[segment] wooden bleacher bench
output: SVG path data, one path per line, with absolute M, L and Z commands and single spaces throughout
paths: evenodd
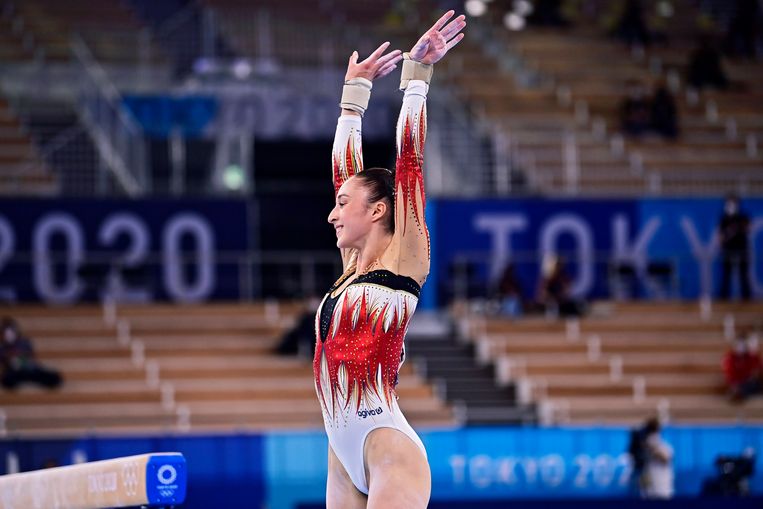
M 647 49 L 645 58 L 635 59 L 624 45 L 602 35 L 600 28 L 583 23 L 564 31 L 531 27 L 526 30 L 509 34 L 499 27 L 500 20 L 495 17 L 496 35 L 521 58 L 524 69 L 534 69 L 542 77 L 539 84 L 529 89 L 538 99 L 512 109 L 512 102 L 523 104 L 522 95 L 528 91 L 513 85 L 492 89 L 478 82 L 511 83 L 511 79 L 495 64 L 493 74 L 485 73 L 483 62 L 480 80 L 458 79 L 458 85 L 467 91 L 463 96 L 478 103 L 490 121 L 512 127 L 512 136 L 545 123 L 557 123 L 564 130 L 581 134 L 592 128 L 592 122 L 604 120 L 607 134 L 620 130 L 619 106 L 625 95 L 625 83 L 631 79 L 638 79 L 650 90 L 663 75 L 655 74 L 655 69 L 673 69 L 685 76 L 690 51 L 695 47 L 692 23 L 681 28 L 671 27 L 671 44 L 666 47 L 655 45 Z M 637 148 L 644 151 L 644 175 L 661 177 L 661 190 L 666 193 L 706 193 L 710 190 L 731 190 L 737 183 L 727 177 L 741 170 L 748 189 L 754 192 L 763 187 L 763 178 L 760 174 L 763 159 L 747 157 L 746 135 L 763 136 L 763 102 L 758 100 L 763 92 L 763 66 L 756 64 L 742 65 L 726 61 L 725 66 L 733 85 L 729 91 L 701 91 L 699 103 L 686 102 L 683 88 L 676 96 L 681 136 L 677 143 L 662 143 L 651 152 L 646 144 Z M 607 193 L 632 194 L 634 190 L 653 192 L 652 184 L 632 178 L 628 164 L 597 168 L 596 160 L 605 161 L 604 157 L 586 157 L 580 148 L 581 176 L 576 187 L 583 194 Z M 542 190 L 565 190 L 568 182 L 560 176 L 564 164 L 555 155 L 543 154 L 543 148 L 554 148 L 546 143 L 518 145 L 520 154 L 537 161 L 532 169 L 538 176 L 532 182 Z M 582 103 L 587 105 L 588 118 L 584 126 L 575 121 L 573 109 Z M 555 95 L 562 89 L 568 90 L 567 111 L 559 112 L 560 104 Z M 708 118 L 705 108 L 712 100 L 719 114 L 718 120 Z M 598 137 L 591 145 L 598 146 L 604 155 L 610 147 L 606 140 Z M 737 136 L 732 139 L 729 135 L 729 122 L 736 126 Z M 701 154 L 685 150 L 712 147 Z M 637 143 L 627 139 L 628 152 Z M 693 14 L 686 14 L 685 19 L 692 19 Z M 536 119 L 526 118 L 534 114 Z
M 701 319 L 698 303 L 634 303 L 594 303 L 592 316 L 581 319 L 575 327 L 576 335 L 571 336 L 566 322 L 531 318 L 516 320 L 472 316 L 457 307 L 454 312 L 458 318 L 468 320 L 466 326 L 482 362 L 494 362 L 498 384 L 518 383 L 526 403 L 537 402 L 544 422 L 584 424 L 612 423 L 633 425 L 656 413 L 664 414 L 674 423 L 763 422 L 763 401 L 754 399 L 742 405 L 731 404 L 725 395 L 721 359 L 728 346 L 724 333 L 724 324 L 731 315 L 738 327 L 759 326 L 763 303 L 716 303 L 709 317 Z
M 36 47 L 48 61 L 70 61 L 70 37 L 72 33 L 78 33 L 92 49 L 97 59 L 111 63 L 135 64 L 139 60 L 138 42 L 139 36 L 144 27 L 136 13 L 119 3 L 109 2 L 89 2 L 81 0 L 62 2 L 51 0 L 28 0 L 15 5 L 24 22 L 25 29 L 33 35 Z M 163 65 L 161 48 L 156 47 L 156 43 L 151 43 L 150 64 Z
M 313 428 L 322 426 L 322 418 L 315 393 L 311 360 L 302 358 L 276 356 L 272 352 L 285 328 L 291 325 L 304 306 L 299 303 L 258 303 L 251 305 L 197 305 L 183 306 L 153 305 L 116 307 L 116 318 L 107 323 L 102 307 L 88 306 L 65 309 L 20 306 L 9 311 L 19 322 L 21 327 L 35 342 L 41 361 L 61 371 L 66 382 L 59 390 L 50 391 L 25 387 L 15 393 L 0 392 L 0 411 L 6 432 L 13 435 L 42 436 L 48 433 L 58 436 L 86 433 L 149 432 L 167 432 L 187 430 L 260 430 L 282 428 Z M 452 426 L 455 422 L 452 410 L 437 397 L 432 387 L 416 374 L 410 362 L 401 369 L 398 393 L 407 417 L 415 426 Z M 117 323 L 127 323 L 130 337 L 126 343 L 118 340 Z M 136 358 L 136 344 L 141 345 Z

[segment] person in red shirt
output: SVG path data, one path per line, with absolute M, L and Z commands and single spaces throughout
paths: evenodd
M 736 401 L 741 401 L 750 396 L 763 392 L 763 385 L 760 378 L 763 373 L 763 365 L 756 338 L 746 331 L 739 334 L 729 350 L 724 354 L 723 367 L 726 384 L 730 397 Z

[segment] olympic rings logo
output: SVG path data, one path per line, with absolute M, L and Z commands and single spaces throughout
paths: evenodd
M 160 483 L 164 485 L 169 485 L 173 483 L 177 478 L 177 472 L 175 468 L 171 465 L 163 465 L 158 469 L 157 474 L 157 478 Z

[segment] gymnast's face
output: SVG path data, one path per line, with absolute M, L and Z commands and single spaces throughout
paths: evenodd
M 368 190 L 357 178 L 350 178 L 342 185 L 337 193 L 335 205 L 328 217 L 328 221 L 334 226 L 337 237 L 337 248 L 361 248 L 375 221 L 375 209 L 374 204 L 368 204 Z

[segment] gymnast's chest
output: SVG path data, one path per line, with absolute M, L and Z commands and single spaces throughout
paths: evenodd
M 392 288 L 375 282 L 357 281 L 335 294 L 327 294 L 318 310 L 316 317 L 316 334 L 321 342 L 337 347 L 351 344 L 356 348 L 364 349 L 371 348 L 377 343 L 394 343 L 403 338 L 418 301 L 418 295 L 403 289 Z

